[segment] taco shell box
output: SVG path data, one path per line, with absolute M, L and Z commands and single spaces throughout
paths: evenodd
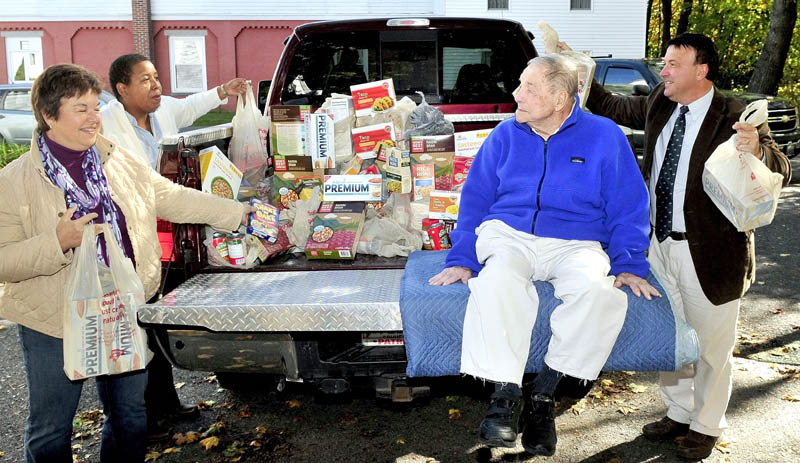
M 294 202 L 298 199 L 309 199 L 314 186 L 319 186 L 322 191 L 323 176 L 313 171 L 311 158 L 307 156 L 276 156 L 275 161 L 275 169 L 271 191 L 270 203 L 281 209 L 288 208 L 289 204 Z
M 425 136 L 411 137 L 411 160 L 412 164 L 434 164 L 434 185 L 436 190 L 450 191 L 452 187 L 453 160 L 455 153 L 454 135 Z
M 356 250 L 365 219 L 365 213 L 366 207 L 364 202 L 327 202 L 322 202 L 317 213 L 314 217 L 311 226 L 311 233 L 306 243 L 305 254 L 308 259 L 340 259 L 351 260 L 355 258 Z
M 432 191 L 430 193 L 429 212 L 428 217 L 432 219 L 438 219 L 456 221 L 458 217 L 460 197 L 460 193 L 448 191 Z
M 273 156 L 282 155 L 305 155 L 305 127 L 304 122 L 306 118 L 310 113 L 311 107 L 307 105 L 274 105 L 269 107 L 270 117 L 270 134 L 271 152 Z
M 332 168 L 336 166 L 335 157 L 334 128 L 334 115 L 329 113 L 314 113 L 305 116 L 305 148 L 306 154 L 312 158 L 313 166 L 316 169 Z
M 390 109 L 396 104 L 396 96 L 392 78 L 383 80 L 350 86 L 356 117 L 367 116 Z
M 199 156 L 202 184 L 201 188 L 203 192 L 208 192 L 221 197 L 229 199 L 236 199 L 243 175 L 241 171 L 224 155 L 220 149 L 215 146 L 213 146 L 199 150 Z
M 377 124 L 352 129 L 351 133 L 353 138 L 355 153 L 363 159 L 369 159 L 377 157 L 376 148 L 380 142 L 384 141 L 388 142 L 390 146 L 395 146 L 394 140 L 395 136 L 394 126 L 392 122 Z
M 271 243 L 276 243 L 278 236 L 279 209 L 277 207 L 257 199 L 253 197 L 250 201 L 252 209 L 247 228 L 247 234 L 255 235 Z

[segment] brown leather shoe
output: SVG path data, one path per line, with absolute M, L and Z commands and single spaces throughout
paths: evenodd
M 689 424 L 681 423 L 677 422 L 666 416 L 661 419 L 661 420 L 647 424 L 642 429 L 642 433 L 645 438 L 652 440 L 666 440 L 681 436 L 685 436 L 689 430 Z
M 718 437 L 706 435 L 689 429 L 688 435 L 679 441 L 678 457 L 688 460 L 701 460 L 707 458 L 713 450 L 717 441 Z

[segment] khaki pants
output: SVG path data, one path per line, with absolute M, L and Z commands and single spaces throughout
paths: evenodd
M 469 280 L 470 295 L 465 315 L 460 372 L 496 382 L 521 383 L 527 360 L 538 307 L 538 296 L 532 280 L 548 281 L 554 286 L 555 296 L 562 301 L 550 318 L 552 334 L 544 360 L 550 368 L 574 377 L 590 380 L 596 379 L 607 360 L 623 325 L 627 308 L 627 297 L 622 291 L 613 287 L 614 277 L 608 275 L 610 267 L 609 259 L 598 242 L 545 238 L 518 231 L 496 219 L 482 223 L 476 230 L 478 237 L 476 244 L 477 258 L 485 265 L 478 276 Z
M 654 237 L 650 244 L 649 257 L 652 272 L 658 277 L 670 299 L 673 309 L 697 332 L 701 359 L 695 364 L 686 366 L 678 372 L 661 372 L 660 377 L 662 399 L 668 407 L 667 416 L 678 422 L 690 424 L 690 429 L 710 436 L 719 436 L 727 426 L 725 414 L 731 394 L 732 376 L 732 354 L 736 337 L 736 328 L 740 299 L 717 306 L 713 305 L 705 296 L 697 277 L 687 241 L 674 241 L 670 237 L 660 244 Z

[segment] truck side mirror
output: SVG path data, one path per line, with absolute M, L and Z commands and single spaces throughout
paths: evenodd
M 261 113 L 264 114 L 267 101 L 269 95 L 269 91 L 271 86 L 271 80 L 263 80 L 258 82 L 257 101 L 258 107 Z
M 632 90 L 632 95 L 637 96 L 645 96 L 649 95 L 650 91 L 651 91 L 649 86 L 645 84 L 634 84 Z

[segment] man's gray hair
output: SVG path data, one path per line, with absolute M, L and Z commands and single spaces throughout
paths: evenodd
M 574 98 L 578 90 L 578 76 L 576 67 L 571 60 L 558 54 L 548 54 L 531 59 L 528 63 L 528 67 L 539 66 L 543 67 L 545 74 L 545 78 L 549 84 L 551 89 L 554 93 L 558 91 L 565 91 L 570 98 Z

